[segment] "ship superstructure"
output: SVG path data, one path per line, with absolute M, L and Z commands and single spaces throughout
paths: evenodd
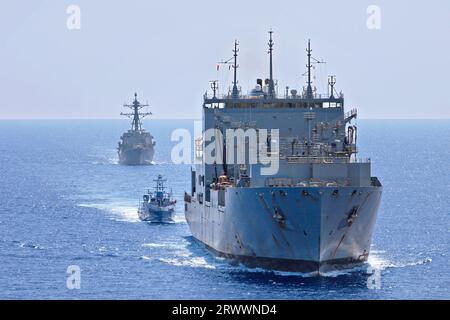
M 135 98 L 132 104 L 124 104 L 124 107 L 130 108 L 133 111 L 129 113 L 121 113 L 121 115 L 126 116 L 132 119 L 131 128 L 121 136 L 120 141 L 118 144 L 118 149 L 119 163 L 126 165 L 144 165 L 151 164 L 153 159 L 155 142 L 151 134 L 143 129 L 141 119 L 152 114 L 149 112 L 141 112 L 141 108 L 148 107 L 148 104 L 141 104 L 137 99 L 137 93 L 135 93 Z
M 304 272 L 321 272 L 362 263 L 368 258 L 373 230 L 381 197 L 382 187 L 378 179 L 371 176 L 371 159 L 357 159 L 356 154 L 357 127 L 351 123 L 357 116 L 356 109 L 344 112 L 344 95 L 336 92 L 334 75 L 328 79 L 328 94 L 319 94 L 312 85 L 312 69 L 314 61 L 310 44 L 307 48 L 307 82 L 302 92 L 286 89 L 284 95 L 278 96 L 272 70 L 273 39 L 270 31 L 269 48 L 269 79 L 257 79 L 255 88 L 245 95 L 238 86 L 237 75 L 238 41 L 235 42 L 233 53 L 233 84 L 228 93 L 222 96 L 217 96 L 217 82 L 213 83 L 212 95 L 207 92 L 204 97 L 203 110 L 203 136 L 196 140 L 196 165 L 192 168 L 191 189 L 185 196 L 185 216 L 193 235 L 215 254 L 235 260 L 251 267 Z M 245 156 L 239 158 L 238 148 L 244 148 Z M 252 153 L 257 149 L 256 161 Z

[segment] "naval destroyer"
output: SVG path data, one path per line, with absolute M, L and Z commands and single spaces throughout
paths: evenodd
M 129 113 L 121 113 L 121 115 L 126 116 L 132 119 L 131 128 L 120 137 L 120 141 L 118 144 L 118 149 L 119 163 L 126 165 L 144 165 L 151 164 L 153 159 L 155 142 L 151 134 L 143 129 L 141 119 L 146 116 L 151 115 L 151 112 L 141 112 L 141 108 L 148 107 L 148 104 L 141 104 L 137 99 L 137 93 L 135 93 L 135 98 L 132 104 L 124 104 L 124 107 L 130 108 L 133 111 Z
M 191 170 L 191 189 L 185 193 L 185 216 L 193 236 L 215 254 L 252 267 L 286 271 L 320 273 L 343 268 L 348 268 L 363 264 L 368 259 L 374 227 L 382 193 L 382 186 L 377 177 L 371 176 L 371 159 L 359 159 L 356 155 L 357 128 L 353 121 L 357 116 L 356 109 L 344 111 L 344 96 L 335 89 L 336 77 L 328 77 L 328 93 L 320 95 L 312 82 L 312 71 L 315 63 L 322 62 L 313 57 L 309 40 L 307 48 L 307 81 L 301 92 L 287 87 L 280 96 L 277 92 L 278 86 L 273 77 L 272 57 L 274 42 L 269 31 L 269 78 L 264 80 L 257 79 L 255 88 L 245 94 L 238 85 L 237 72 L 238 42 L 234 44 L 233 57 L 229 60 L 233 70 L 233 85 L 224 95 L 218 96 L 218 82 L 212 81 L 212 92 L 205 92 L 202 115 L 203 135 L 195 140 L 195 163 Z M 246 150 L 243 158 L 236 160 L 234 152 L 240 146 Z M 255 147 L 258 151 L 257 161 L 250 156 Z

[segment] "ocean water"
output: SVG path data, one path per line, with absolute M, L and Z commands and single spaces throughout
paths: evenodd
M 225 261 L 214 257 L 192 238 L 183 215 L 183 191 L 189 189 L 190 170 L 188 165 L 173 165 L 170 160 L 170 151 L 175 143 L 169 139 L 174 128 L 193 129 L 192 121 L 152 120 L 144 123 L 157 141 L 154 165 L 141 167 L 121 166 L 117 164 L 116 146 L 119 136 L 129 126 L 125 120 L 60 120 L 0 121 L 0 299 L 300 299 L 450 299 L 450 120 L 359 120 L 358 140 L 360 155 L 372 158 L 373 172 L 385 186 L 374 236 L 371 254 L 366 267 L 348 271 L 332 273 L 319 277 L 296 273 L 273 272 L 230 265 Z M 172 188 L 178 203 L 176 223 L 171 225 L 153 225 L 137 220 L 136 208 L 143 192 L 152 185 L 157 174 L 163 174 Z M 75 264 L 81 268 L 80 289 L 67 289 L 67 267 Z M 366 286 L 372 271 L 379 276 L 376 288 Z

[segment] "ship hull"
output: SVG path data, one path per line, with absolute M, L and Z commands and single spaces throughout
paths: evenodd
M 369 186 L 365 187 L 295 187 L 227 188 L 224 195 L 225 206 L 216 205 L 213 201 L 202 204 L 196 199 L 186 202 L 185 215 L 193 236 L 216 254 L 244 264 L 250 267 L 258 267 L 276 270 L 300 272 L 326 272 L 332 270 L 353 267 L 366 261 L 369 254 L 372 236 L 382 192 L 382 186 Z
M 119 155 L 119 163 L 123 165 L 148 165 L 152 164 L 154 154 L 154 150 L 152 146 L 151 148 L 136 148 L 124 149 L 120 149 L 118 153 Z
M 156 209 L 149 209 L 144 207 L 139 209 L 138 214 L 140 220 L 148 222 L 157 223 L 173 223 L 175 214 L 174 208 Z
M 319 274 L 344 269 L 355 268 L 364 264 L 365 260 L 359 260 L 351 258 L 334 259 L 326 261 L 317 261 L 294 259 L 273 258 L 263 257 L 258 257 L 225 253 L 218 251 L 202 242 L 198 239 L 195 240 L 201 243 L 209 251 L 214 255 L 229 260 L 231 264 L 238 263 L 250 268 L 259 268 L 271 270 L 291 272 L 310 273 Z

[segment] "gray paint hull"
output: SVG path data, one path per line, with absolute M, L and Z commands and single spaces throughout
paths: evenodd
M 119 163 L 125 165 L 150 165 L 152 162 L 154 154 L 153 146 L 148 148 L 136 148 L 124 149 L 120 149 L 118 153 L 119 155 Z
M 149 210 L 146 212 L 142 212 L 141 209 L 140 208 L 139 217 L 142 221 L 145 221 L 155 223 L 173 223 L 175 214 L 174 209 L 166 210 Z
M 325 272 L 336 269 L 351 267 L 366 261 L 370 250 L 371 240 L 383 187 L 373 186 L 365 187 L 289 187 L 227 188 L 225 194 L 225 207 L 220 207 L 213 202 L 201 204 L 194 197 L 190 202 L 186 202 L 185 215 L 193 236 L 218 255 L 233 259 L 250 267 L 259 267 L 278 270 L 302 272 Z M 338 190 L 337 194 L 333 191 Z

